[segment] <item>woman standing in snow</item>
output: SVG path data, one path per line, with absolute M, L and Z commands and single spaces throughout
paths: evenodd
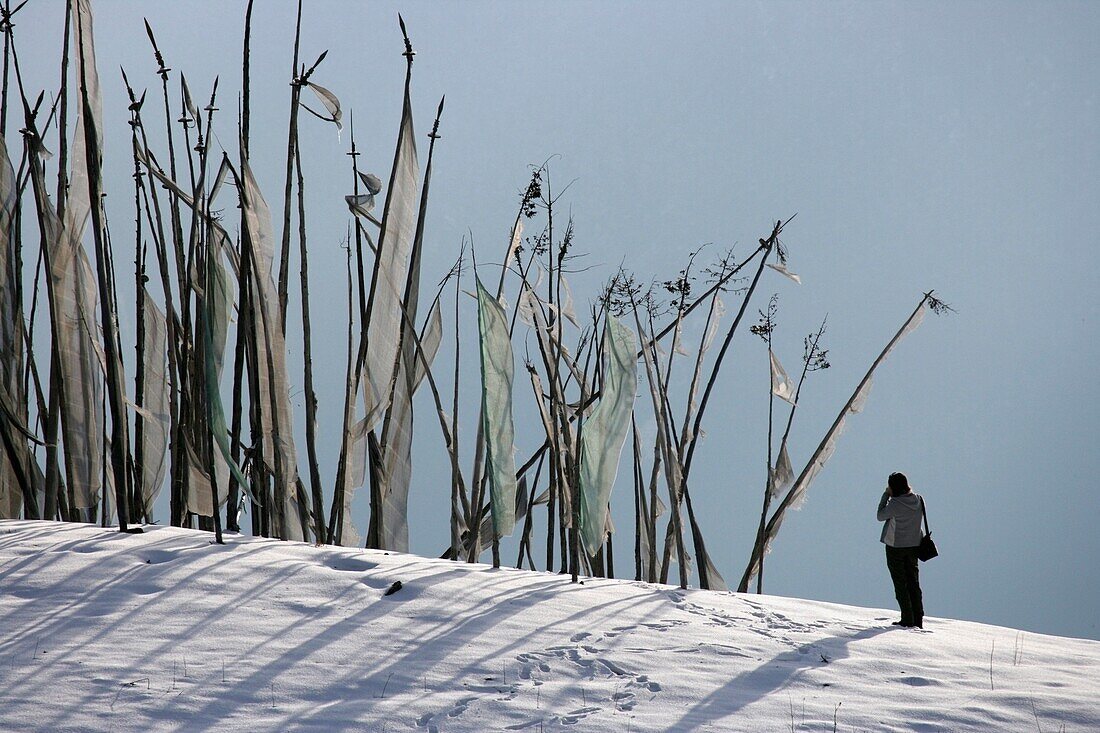
M 901 473 L 892 473 L 888 479 L 888 486 L 878 505 L 877 518 L 885 523 L 880 540 L 886 545 L 887 564 L 901 611 L 901 620 L 893 624 L 905 627 L 923 627 L 923 612 L 922 594 L 919 583 L 918 550 L 922 537 L 921 526 L 924 500 L 910 489 L 906 476 Z

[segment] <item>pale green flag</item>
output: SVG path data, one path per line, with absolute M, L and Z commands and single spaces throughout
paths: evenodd
M 586 551 L 593 556 L 604 542 L 608 503 L 617 472 L 621 452 L 631 421 L 631 416 L 637 388 L 636 356 L 638 351 L 634 333 L 613 316 L 607 313 L 602 347 L 605 372 L 599 402 L 582 426 L 580 455 L 581 521 L 582 536 Z
M 515 523 L 515 496 L 517 487 L 513 454 L 514 442 L 514 430 L 512 413 L 513 357 L 507 319 L 504 309 L 477 278 L 477 291 L 482 383 L 482 407 L 486 448 L 486 469 L 489 482 L 494 533 L 496 537 L 511 536 Z

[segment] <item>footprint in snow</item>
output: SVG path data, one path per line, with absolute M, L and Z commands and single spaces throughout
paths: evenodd
M 105 548 L 95 544 L 81 544 L 70 547 L 63 547 L 50 551 L 57 552 L 72 552 L 84 554 L 98 553 L 107 550 Z
M 601 711 L 599 707 L 591 706 L 586 706 L 570 712 L 560 718 L 559 721 L 562 725 L 574 725 L 595 712 Z
M 895 681 L 912 686 L 918 687 L 939 685 L 941 683 L 936 680 L 929 679 L 917 676 L 897 678 Z
M 636 704 L 636 697 L 634 693 L 630 692 L 617 692 L 612 694 L 611 698 L 615 705 L 616 709 L 622 712 L 633 710 Z
M 337 571 L 356 572 L 360 572 L 376 568 L 377 563 L 357 558 L 349 557 L 342 557 L 332 559 L 325 563 L 328 568 Z
M 146 564 L 159 564 L 169 562 L 176 559 L 176 554 L 168 551 L 154 550 L 149 550 L 141 555 Z
M 496 694 L 501 694 L 505 696 L 499 699 L 506 700 L 512 699 L 517 696 L 518 686 L 514 684 L 474 684 L 464 683 L 464 687 L 467 691 L 474 692 Z
M 458 701 L 452 709 L 447 714 L 448 717 L 456 717 L 464 713 L 472 702 L 478 699 L 476 696 L 467 696 Z

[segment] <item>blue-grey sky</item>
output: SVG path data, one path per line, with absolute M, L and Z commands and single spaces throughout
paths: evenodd
M 313 80 L 335 91 L 354 118 L 364 168 L 388 176 L 400 111 L 404 64 L 396 12 L 403 14 L 416 50 L 412 95 L 422 161 L 434 106 L 446 94 L 426 238 L 424 284 L 432 284 L 448 270 L 463 237 L 472 235 L 481 262 L 499 262 L 530 165 L 551 157 L 553 183 L 574 182 L 561 202 L 575 218 L 576 246 L 593 270 L 574 276 L 573 289 L 585 301 L 622 262 L 644 280 L 670 278 L 704 242 L 704 260 L 737 243 L 745 254 L 777 219 L 799 213 L 783 235 L 800 287 L 769 271 L 750 314 L 774 292 L 781 296 L 776 351 L 790 372 L 797 370 L 802 338 L 828 313 L 831 370 L 811 376 L 792 435 L 791 458 L 799 470 L 870 363 L 926 290 L 934 288 L 958 313 L 929 319 L 881 367 L 865 412 L 851 419 L 836 454 L 812 487 L 805 507 L 788 518 L 765 567 L 767 592 L 863 605 L 894 606 L 873 510 L 890 471 L 902 470 L 926 498 L 941 557 L 922 567 L 927 612 L 1050 633 L 1100 638 L 1100 534 L 1095 533 L 1098 417 L 1097 172 L 1100 161 L 1100 7 L 1087 3 L 405 3 L 305 2 L 302 59 L 330 51 Z M 141 20 L 148 16 L 174 75 L 182 70 L 200 99 L 220 73 L 218 139 L 233 151 L 244 2 L 114 2 L 95 2 L 98 64 L 104 87 L 108 205 L 118 263 L 132 262 L 129 131 L 119 65 L 139 89 L 150 87 L 146 125 L 159 131 L 159 85 Z M 693 494 L 716 565 L 736 585 L 751 547 L 765 474 L 768 361 L 763 343 L 743 329 L 723 371 L 693 471 Z M 322 462 L 327 482 L 334 473 L 343 377 L 345 193 L 351 192 L 346 143 L 331 126 L 303 116 Z M 294 2 L 257 2 L 253 32 L 253 167 L 278 217 L 283 182 Z M 409 527 L 413 551 L 435 555 L 446 545 L 448 471 L 432 411 L 419 411 Z M 15 33 L 28 93 L 57 89 L 64 2 L 35 0 L 19 13 Z M 623 469 L 614 497 L 619 573 L 633 573 L 629 471 Z M 466 301 L 463 328 L 467 446 L 476 412 L 475 313 Z M 541 441 L 527 392 L 517 388 L 517 444 L 522 458 Z M 291 365 L 300 364 L 300 330 L 291 316 Z M 366 527 L 366 492 L 356 504 L 356 524 Z M 292 387 L 301 422 L 300 377 Z M 453 341 L 446 342 L 439 363 L 453 357 Z M 133 315 L 122 324 L 132 343 Z

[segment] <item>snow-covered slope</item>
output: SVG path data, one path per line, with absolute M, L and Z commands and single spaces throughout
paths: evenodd
M 1100 731 L 1100 642 L 1046 636 L 972 623 L 928 618 L 924 632 L 893 627 L 894 612 L 767 596 L 723 594 L 622 581 L 592 580 L 573 586 L 566 577 L 386 553 L 236 537 L 217 547 L 208 533 L 155 526 L 136 536 L 69 523 L 0 521 L 0 731 L 498 731 L 502 730 L 647 731 Z M 383 595 L 398 580 L 401 590 Z

